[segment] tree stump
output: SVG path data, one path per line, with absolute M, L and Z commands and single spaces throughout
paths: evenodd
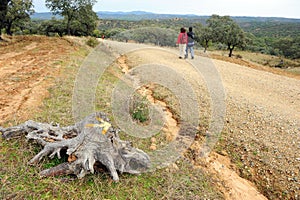
M 123 173 L 139 174 L 146 171 L 150 166 L 150 158 L 145 152 L 132 146 L 131 142 L 121 140 L 118 135 L 119 130 L 111 126 L 105 113 L 99 112 L 90 115 L 81 121 L 72 126 L 64 127 L 57 125 L 35 122 L 30 120 L 18 126 L 6 128 L 0 127 L 0 130 L 3 138 L 8 139 L 25 135 L 28 140 L 34 140 L 44 148 L 28 162 L 31 164 L 37 164 L 43 157 L 48 155 L 52 159 L 56 154 L 60 160 L 60 151 L 65 149 L 68 156 L 68 162 L 63 163 L 49 169 L 44 170 L 39 174 L 44 177 L 51 176 L 74 174 L 79 178 L 81 178 L 90 173 L 94 173 L 96 168 L 97 163 L 105 166 L 110 173 L 114 182 L 119 180 L 118 172 Z

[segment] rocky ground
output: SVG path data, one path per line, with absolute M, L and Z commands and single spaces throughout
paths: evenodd
M 227 95 L 227 110 L 226 125 L 224 129 L 224 141 L 223 148 L 228 152 L 230 157 L 237 162 L 240 158 L 240 166 L 239 170 L 243 176 L 254 182 L 261 191 L 271 199 L 283 198 L 294 199 L 299 199 L 300 183 L 299 185 L 300 169 L 299 155 L 300 151 L 300 89 L 300 84 L 299 80 L 246 67 L 221 61 L 214 61 L 216 66 L 220 72 Z

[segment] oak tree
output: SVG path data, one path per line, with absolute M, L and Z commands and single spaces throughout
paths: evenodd
M 52 14 L 58 15 L 56 14 L 62 15 L 67 22 L 67 34 L 71 36 L 71 25 L 76 19 L 78 22 L 78 18 L 83 14 L 84 16 L 88 16 L 88 14 L 94 15 L 94 13 L 91 9 L 96 2 L 96 0 L 46 0 L 46 6 L 54 13 Z M 87 22 L 90 19 L 86 19 Z M 88 8 L 90 9 L 85 9 Z
M 22 22 L 30 20 L 30 15 L 34 13 L 32 0 L 9 0 L 5 9 L 5 1 L 3 6 L 4 10 L 2 13 L 4 17 L 2 18 L 3 22 L 1 26 L 4 26 L 0 28 L 5 28 L 6 32 L 8 35 L 12 35 L 12 27 L 15 26 L 13 25 L 18 26 L 18 23 L 22 23 Z
M 10 0 L 2 0 L 2 3 L 0 5 L 0 40 L 2 40 L 1 36 L 2 32 L 2 29 L 5 28 L 5 21 L 7 12 L 8 2 L 9 4 Z
M 209 45 L 209 42 L 212 41 L 213 37 L 212 33 L 212 29 L 211 28 L 207 26 L 203 26 L 203 25 L 199 23 L 195 25 L 195 33 L 196 37 L 195 40 L 199 43 L 204 46 L 204 51 L 205 53 Z
M 92 5 L 86 5 L 81 7 L 80 7 L 75 18 L 75 20 L 73 20 L 70 27 L 72 36 L 73 35 L 80 36 L 85 36 L 92 35 L 94 30 L 96 29 L 97 25 L 98 16 L 97 15 L 92 9 Z
M 227 45 L 227 47 L 229 51 L 229 56 L 230 58 L 235 47 L 239 47 L 243 48 L 246 44 L 246 37 L 244 32 L 235 21 L 228 16 L 226 16 L 212 15 L 207 21 L 208 27 L 211 28 L 212 32 L 213 40 L 215 42 L 219 42 Z

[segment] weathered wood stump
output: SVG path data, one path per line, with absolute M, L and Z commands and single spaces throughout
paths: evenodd
M 67 162 L 58 165 L 49 169 L 44 170 L 39 174 L 42 176 L 50 176 L 74 174 L 79 178 L 81 178 L 90 173 L 94 173 L 96 168 L 95 166 L 97 163 L 105 166 L 109 171 L 114 181 L 118 181 L 119 179 L 118 172 L 122 173 L 125 172 L 133 174 L 138 174 L 146 171 L 150 166 L 150 158 L 145 152 L 132 146 L 131 142 L 121 140 L 118 135 L 118 129 L 112 127 L 107 116 L 103 113 L 99 112 L 90 115 L 81 121 L 72 126 L 64 127 L 43 123 L 35 122 L 30 120 L 18 126 L 7 128 L 0 127 L 3 138 L 9 139 L 23 135 L 26 135 L 27 140 L 33 140 L 44 147 L 40 152 L 29 161 L 30 164 L 37 164 L 43 157 L 48 155 L 52 159 L 56 154 L 60 160 L 60 154 L 61 150 L 66 150 L 66 152 L 69 157 Z

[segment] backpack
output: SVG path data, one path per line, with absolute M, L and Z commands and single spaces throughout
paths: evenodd
M 194 43 L 195 34 L 193 32 L 189 32 L 187 33 L 188 37 L 188 43 Z
M 183 44 L 187 43 L 184 41 L 187 41 L 187 37 L 186 39 L 187 34 L 183 33 L 182 34 L 182 35 L 180 39 L 180 43 Z

